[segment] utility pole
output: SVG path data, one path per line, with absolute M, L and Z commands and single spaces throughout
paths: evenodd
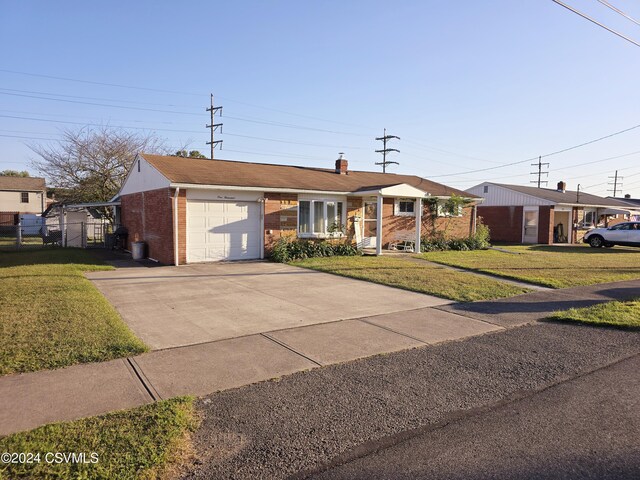
M 612 179 L 613 179 L 613 182 L 608 182 L 608 185 L 613 185 L 613 189 L 608 189 L 607 191 L 613 192 L 613 197 L 616 197 L 617 191 L 622 188 L 622 183 L 620 183 L 623 178 L 618 176 L 618 170 L 616 170 L 614 176 L 610 176 L 607 178 Z
M 576 199 L 576 203 L 580 203 L 580 190 L 581 186 L 579 183 L 577 186 Z
M 396 139 L 400 140 L 400 137 L 386 134 L 386 129 L 385 127 L 383 137 L 377 137 L 376 140 L 383 142 L 383 150 L 375 150 L 376 153 L 382 153 L 383 158 L 383 162 L 376 162 L 375 165 L 382 165 L 383 173 L 386 173 L 386 166 L 390 164 L 394 164 L 399 165 L 399 163 L 394 161 L 387 161 L 386 158 L 387 153 L 391 152 L 395 152 L 400 153 L 399 149 L 387 148 L 387 142 L 392 139 Z
M 214 158 L 214 150 L 216 145 L 220 143 L 220 149 L 222 149 L 222 144 L 223 140 L 214 140 L 214 133 L 219 126 L 220 130 L 220 133 L 222 133 L 222 127 L 223 123 L 214 123 L 215 113 L 219 111 L 220 118 L 222 115 L 222 106 L 214 107 L 214 97 L 211 93 L 210 100 L 210 107 L 205 110 L 210 112 L 210 123 L 205 127 L 210 129 L 210 141 L 206 143 L 210 146 L 210 157 L 212 161 Z
M 543 166 L 549 167 L 549 163 L 545 163 L 541 162 L 541 156 L 540 156 L 537 163 L 532 163 L 531 166 L 537 166 L 538 168 L 537 172 L 531 172 L 532 175 L 537 175 L 537 179 L 530 182 L 531 183 L 537 183 L 537 188 L 541 188 L 541 184 L 544 183 L 546 186 L 549 181 L 541 179 L 543 174 L 548 176 L 549 172 L 547 171 L 542 171 Z

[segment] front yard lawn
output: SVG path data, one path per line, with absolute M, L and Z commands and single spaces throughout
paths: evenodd
M 491 279 L 459 272 L 422 262 L 388 256 L 342 257 L 335 257 L 313 258 L 292 262 L 291 265 L 303 267 L 353 278 L 360 279 L 413 291 L 464 302 L 509 297 L 527 292 L 527 289 Z
M 494 250 L 460 251 L 430 252 L 422 254 L 422 258 L 430 261 L 529 282 L 554 288 L 560 288 L 635 279 L 640 278 L 640 250 L 616 248 L 610 249 L 595 249 L 585 246 L 560 247 L 548 246 L 511 246 L 503 248 L 516 254 L 512 254 Z
M 554 313 L 549 319 L 563 321 L 571 321 L 596 325 L 602 325 L 619 327 L 640 328 L 640 299 L 623 302 L 615 301 L 599 304 L 589 307 L 577 309 L 571 309 Z
M 165 478 L 178 476 L 180 465 L 192 456 L 190 434 L 198 426 L 192 398 L 175 398 L 124 411 L 68 422 L 47 425 L 30 431 L 14 434 L 0 439 L 0 452 L 40 454 L 40 462 L 28 464 L 12 463 L 0 463 L 0 479 L 37 478 L 112 479 Z M 48 463 L 46 455 L 51 452 L 84 453 L 87 463 L 76 462 Z
M 73 364 L 107 360 L 139 353 L 147 350 L 146 346 L 134 336 L 111 305 L 82 273 L 86 271 L 107 270 L 112 268 L 102 263 L 83 249 L 48 249 L 8 252 L 0 252 L 0 350 L 0 375 L 61 367 Z

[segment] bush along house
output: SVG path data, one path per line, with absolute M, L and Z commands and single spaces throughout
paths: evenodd
M 490 228 L 492 241 L 531 244 L 580 243 L 584 235 L 588 230 L 597 226 L 609 226 L 628 218 L 635 208 L 616 199 L 601 197 L 583 192 L 566 190 L 566 182 L 559 182 L 556 189 L 542 188 L 485 182 L 467 190 L 468 194 L 479 195 L 484 198 L 482 205 L 478 207 L 478 217 Z
M 137 241 L 145 242 L 148 257 L 166 264 L 179 264 L 225 260 L 260 259 L 266 257 L 279 238 L 318 239 L 333 239 L 355 244 L 360 248 L 369 248 L 379 255 L 389 244 L 408 237 L 413 241 L 434 234 L 450 237 L 469 237 L 475 230 L 476 196 L 416 176 L 348 170 L 348 161 L 341 157 L 331 169 L 140 154 L 135 159 L 117 198 L 121 203 L 120 222 L 128 231 L 128 246 Z

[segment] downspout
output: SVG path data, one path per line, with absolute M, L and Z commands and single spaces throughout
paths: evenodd
M 174 223 L 173 227 L 174 233 L 174 263 L 177 267 L 179 264 L 178 241 L 178 202 L 180 187 L 176 187 L 175 191 L 174 204 Z

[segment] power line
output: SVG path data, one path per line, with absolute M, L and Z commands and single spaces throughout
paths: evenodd
M 607 178 L 612 179 L 613 179 L 613 182 L 608 182 L 609 185 L 613 185 L 613 189 L 606 191 L 612 191 L 613 193 L 613 197 L 615 197 L 617 193 L 618 186 L 622 187 L 622 183 L 618 183 L 624 178 L 618 176 L 618 170 L 616 170 L 614 176 L 610 176 Z
M 640 43 L 639 43 L 623 34 L 616 31 L 608 27 L 585 14 L 581 12 L 566 4 L 559 0 L 551 0 L 555 3 L 567 9 L 593 23 L 627 41 L 635 45 L 636 46 L 640 47 Z
M 622 11 L 605 0 L 596 0 L 600 3 L 606 6 L 612 10 L 623 16 L 634 23 L 640 26 L 640 22 L 635 19 Z
M 639 124 L 632 127 L 592 140 L 540 156 L 539 158 L 545 158 L 563 153 L 588 145 L 625 133 L 635 129 L 640 128 L 640 124 Z M 431 178 L 461 175 L 472 173 L 482 172 L 530 162 L 537 159 L 534 157 L 529 159 L 499 165 L 494 167 L 489 167 L 481 169 L 454 173 L 450 174 L 432 175 Z
M 199 93 L 175 91 L 129 85 L 102 82 L 49 75 L 27 72 L 15 71 L 7 69 L 0 69 L 0 72 L 28 76 L 44 78 L 88 84 L 121 88 L 173 94 L 202 97 L 206 94 Z M 219 96 L 218 98 L 236 103 L 270 111 L 274 111 L 279 113 L 302 118 L 306 118 L 331 123 L 369 129 L 373 131 L 373 128 L 364 126 L 341 122 L 303 114 L 295 113 L 283 110 L 271 108 L 233 99 L 223 96 Z

